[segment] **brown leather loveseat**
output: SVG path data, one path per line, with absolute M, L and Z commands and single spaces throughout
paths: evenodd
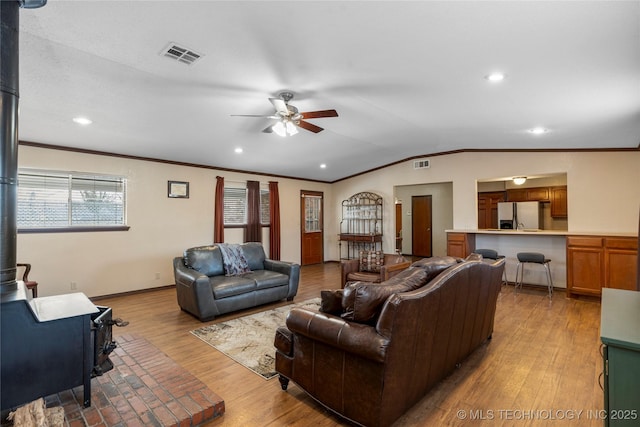
M 489 263 L 478 255 L 472 255 L 472 259 L 462 260 L 449 257 L 435 257 L 419 261 L 387 281 L 377 284 L 354 283 L 341 290 L 323 291 L 320 312 L 294 308 L 287 317 L 286 326 L 278 329 L 275 336 L 276 364 L 283 390 L 287 388 L 290 379 L 319 402 L 339 415 L 357 424 L 372 427 L 390 425 L 419 400 L 438 382 L 447 376 L 471 353 L 492 335 L 497 298 L 500 291 L 504 259 Z

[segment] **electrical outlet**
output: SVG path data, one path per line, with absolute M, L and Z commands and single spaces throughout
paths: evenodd
M 155 279 L 158 280 L 160 279 L 160 274 L 161 273 L 157 272 L 155 274 Z
M 75 282 L 70 282 L 70 290 L 77 290 L 77 283 Z

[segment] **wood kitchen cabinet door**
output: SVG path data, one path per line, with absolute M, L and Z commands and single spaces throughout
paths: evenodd
M 566 185 L 561 187 L 552 187 L 550 190 L 550 211 L 551 217 L 556 218 L 565 218 L 568 216 L 567 199 L 567 189 Z
M 527 193 L 528 189 L 524 188 L 520 188 L 522 189 L 511 189 L 507 190 L 507 200 L 511 202 L 518 202 L 529 201 L 527 198 Z
M 600 296 L 605 274 L 604 263 L 604 251 L 601 237 L 567 237 L 567 292 L 568 296 L 575 294 L 591 295 Z
M 475 234 L 467 233 L 462 233 L 448 232 L 447 235 L 447 255 L 454 257 L 464 258 L 466 257 L 475 250 Z
M 611 288 L 630 290 L 636 290 L 637 264 L 637 239 L 611 238 L 607 238 L 605 241 L 605 248 L 604 252 L 605 260 L 605 286 Z
M 527 189 L 526 201 L 549 201 L 549 187 L 537 187 L 535 188 L 531 188 Z
M 531 201 L 549 201 L 550 199 L 549 193 L 550 195 L 549 187 L 533 187 L 529 188 L 523 188 L 511 189 L 507 190 L 507 197 L 508 201 L 516 202 Z

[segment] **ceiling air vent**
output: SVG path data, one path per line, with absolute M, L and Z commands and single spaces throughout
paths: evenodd
M 178 45 L 172 42 L 164 48 L 160 55 L 176 60 L 187 65 L 192 65 L 202 57 L 202 55 L 193 51 L 193 50 Z
M 425 169 L 430 167 L 430 160 L 426 159 L 422 159 L 424 160 L 415 160 L 413 165 L 414 167 L 414 169 Z

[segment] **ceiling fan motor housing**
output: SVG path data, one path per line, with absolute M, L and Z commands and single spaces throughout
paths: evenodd
M 287 103 L 292 99 L 293 99 L 294 95 L 292 92 L 285 91 L 280 93 L 279 92 L 279 97 Z

